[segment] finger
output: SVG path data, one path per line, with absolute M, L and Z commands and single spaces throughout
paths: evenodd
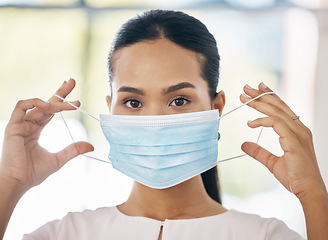
M 76 108 L 65 102 L 50 102 L 48 108 L 46 109 L 35 109 L 27 114 L 26 115 L 25 120 L 28 121 L 35 123 L 41 124 L 41 125 L 46 123 L 49 122 L 55 113 L 57 113 L 63 111 L 76 110 Z M 77 107 L 81 105 L 79 101 L 70 102 Z
M 262 164 L 268 168 L 271 173 L 273 173 L 275 164 L 279 159 L 279 158 L 257 144 L 255 143 L 250 142 L 246 142 L 242 144 L 241 149 L 248 155 L 262 163 Z
M 270 104 L 279 108 L 287 114 L 290 118 L 294 118 L 297 116 L 296 115 L 284 101 L 280 99 L 278 95 L 274 94 L 270 95 L 266 95 L 252 102 L 258 101 L 256 102 L 264 102 Z M 263 93 L 268 92 L 272 92 L 272 90 L 263 83 L 260 83 L 257 90 L 247 85 L 244 88 L 245 93 L 252 98 L 256 97 Z M 246 96 L 242 95 L 241 98 L 241 102 L 245 102 L 249 100 Z
M 252 157 L 264 165 L 281 183 L 286 189 L 289 189 L 289 185 L 288 178 L 286 173 L 287 172 L 282 170 L 287 169 L 286 163 L 285 161 L 281 161 L 280 157 L 277 156 L 271 153 L 267 150 L 263 148 L 255 143 L 249 142 L 244 142 L 241 147 L 244 152 L 248 155 Z
M 51 107 L 46 111 L 39 109 L 35 109 L 27 114 L 25 120 L 28 121 L 39 124 L 40 125 L 44 125 L 49 122 L 52 118 L 54 113 L 55 113 L 66 110 L 75 110 L 75 108 L 69 104 L 67 103 L 62 103 L 62 100 L 55 96 L 52 96 L 49 101 Z M 74 88 L 76 84 L 74 79 L 71 78 L 68 82 L 64 81 L 64 82 L 60 88 L 55 93 L 65 98 Z M 72 103 L 78 107 L 80 107 L 80 102 L 76 101 Z
M 280 99 L 278 95 L 274 94 L 266 95 L 256 100 L 255 100 L 248 104 L 248 105 L 252 107 L 252 104 L 257 103 L 264 102 L 268 104 L 276 107 L 276 109 L 281 109 L 277 112 L 285 112 L 286 114 L 284 119 L 288 122 L 290 127 L 294 126 L 292 131 L 296 131 L 299 134 L 303 136 L 304 138 L 308 138 L 308 137 L 312 138 L 312 134 L 310 130 L 301 122 L 299 118 L 295 119 L 296 114 L 294 113 L 284 101 Z M 253 88 L 248 85 L 244 86 L 244 90 L 250 97 L 250 98 L 246 96 L 248 95 L 243 94 L 240 96 L 240 100 L 244 103 L 257 96 L 264 92 L 272 92 L 272 90 L 263 83 L 259 83 L 259 90 Z M 295 124 L 296 122 L 302 129 L 298 128 Z
M 252 87 L 247 84 L 244 87 L 244 92 L 249 96 L 252 98 L 256 97 L 264 93 L 269 92 L 273 92 L 273 90 L 268 87 L 263 83 L 260 83 L 258 87 L 258 89 Z M 266 100 L 270 99 L 270 102 L 275 99 L 279 99 L 279 97 L 275 94 L 271 94 L 273 95 L 266 95 L 260 98 L 262 100 Z M 268 98 L 269 97 L 271 98 Z
M 298 138 L 295 134 L 282 119 L 276 116 L 272 116 L 272 117 L 259 118 L 254 120 L 250 122 L 248 122 L 248 126 L 252 128 L 256 128 L 261 126 L 266 127 L 271 127 L 278 134 L 280 138 L 279 139 L 282 149 L 285 153 L 290 152 L 294 152 L 302 146 L 301 143 Z
M 70 160 L 78 156 L 78 155 L 93 151 L 94 151 L 94 148 L 90 143 L 86 142 L 77 142 L 68 146 L 59 152 L 55 154 L 58 162 L 58 169 L 62 167 L 64 165 Z
M 296 115 L 295 114 L 284 101 L 281 100 L 278 95 L 274 94 L 270 95 L 266 95 L 258 99 L 258 101 L 269 103 L 280 108 L 284 111 L 290 116 L 292 117 Z M 272 90 L 263 83 L 260 83 L 258 87 L 258 89 L 253 88 L 248 85 L 247 84 L 244 88 L 244 92 L 249 96 L 252 98 L 256 97 L 263 93 L 268 92 L 273 92 Z
M 253 101 L 248 104 L 248 106 L 249 106 L 264 114 L 268 116 L 277 116 L 284 120 L 294 133 L 299 134 L 297 135 L 302 134 L 303 131 L 304 133 L 304 129 L 289 116 L 285 111 L 278 107 L 269 103 L 257 101 Z M 243 101 L 249 101 L 250 98 L 249 98 L 245 96 L 241 96 L 241 99 L 243 99 Z
M 45 109 L 49 107 L 49 103 L 37 98 L 33 98 L 35 99 L 22 100 L 17 103 L 15 108 L 14 109 L 9 122 L 12 123 L 17 123 L 23 121 L 26 114 L 26 111 L 30 109 L 37 108 Z
M 56 94 L 64 98 L 66 98 L 69 93 L 73 90 L 76 84 L 75 80 L 71 78 L 70 78 L 68 82 L 64 81 L 64 82 L 60 88 L 56 91 Z M 48 100 L 51 102 L 62 102 L 62 100 L 55 96 L 53 96 Z

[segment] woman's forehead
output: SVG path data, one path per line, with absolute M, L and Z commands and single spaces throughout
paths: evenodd
M 143 85 L 147 82 L 149 84 L 154 81 L 161 85 L 168 85 L 164 83 L 172 84 L 180 82 L 193 82 L 202 80 L 200 63 L 196 53 L 190 50 L 183 48 L 176 44 L 166 39 L 160 39 L 160 40 L 149 42 L 141 42 L 121 49 L 115 53 L 112 79 L 114 85 L 127 85 L 131 84 L 136 85 Z

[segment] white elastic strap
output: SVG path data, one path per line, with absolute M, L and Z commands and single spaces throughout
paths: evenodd
M 235 108 L 219 117 L 219 119 L 220 119 L 226 116 L 227 115 L 228 115 L 242 107 L 259 98 L 265 95 L 272 94 L 277 94 L 274 92 L 265 92 L 267 93 L 263 93 L 256 97 L 252 99 L 251 99 L 243 104 Z
M 219 119 L 220 119 L 235 111 L 240 108 L 261 97 L 268 94 L 277 94 L 274 92 L 267 92 L 262 94 L 250 100 L 234 109 L 226 113 L 219 117 Z M 231 157 L 220 160 L 218 160 L 218 163 L 223 162 L 224 162 L 239 158 L 246 156 L 248 155 L 246 154 L 242 154 L 234 157 Z M 259 141 L 263 131 L 263 127 L 261 127 L 261 129 L 257 139 L 256 143 L 257 145 Z
M 220 160 L 218 160 L 218 163 L 224 162 L 239 158 L 246 156 L 248 154 L 241 154 L 243 155 L 239 155 L 234 157 L 227 158 Z
M 248 155 L 246 154 L 241 154 L 243 155 L 239 155 L 234 157 L 227 158 L 220 160 L 218 160 L 218 163 L 228 161 L 239 158 L 246 156 Z M 263 127 L 261 127 L 261 129 L 257 139 L 256 144 L 258 144 L 260 137 L 263 131 Z
M 71 135 L 71 131 L 70 131 L 68 126 L 61 112 L 60 111 L 60 115 L 68 132 L 73 143 L 75 143 L 75 141 L 72 134 Z M 111 164 L 111 162 L 107 161 L 94 157 L 84 154 L 81 154 L 82 156 L 95 160 L 106 163 Z M 77 107 L 72 104 L 69 101 L 68 103 L 71 105 L 77 108 Z M 78 110 L 80 110 L 84 113 L 85 111 L 81 109 Z M 60 98 L 61 98 L 61 97 L 57 95 L 53 95 L 56 96 Z M 91 116 L 90 114 L 87 115 Z M 68 101 L 64 101 L 66 102 Z
M 55 96 L 67 103 L 75 108 L 79 111 L 91 117 L 99 122 L 100 122 L 100 120 L 87 112 L 84 110 L 76 106 L 62 97 L 58 95 L 56 93 L 52 96 Z
M 263 93 L 256 97 L 250 100 L 234 109 L 226 113 L 219 117 L 219 119 L 220 119 L 226 116 L 240 108 L 261 97 L 265 95 L 272 94 L 277 94 L 274 92 L 265 92 L 267 93 Z M 52 95 L 55 96 L 64 101 L 65 102 L 66 102 L 81 112 L 89 116 L 98 121 L 100 121 L 99 119 L 93 116 L 84 110 L 76 106 L 62 97 L 56 94 Z M 248 154 L 243 154 L 234 157 L 226 158 L 227 159 L 218 160 L 218 164 L 220 162 L 224 162 L 228 161 L 242 157 L 246 156 Z M 68 131 L 73 143 L 75 142 L 73 137 L 63 116 L 61 112 L 60 111 L 60 115 L 65 125 L 65 126 Z M 111 162 L 107 161 L 101 159 L 86 155 L 87 154 L 80 154 L 88 158 L 102 162 L 111 164 Z M 259 134 L 257 139 L 256 144 L 258 144 L 259 140 L 263 130 L 263 127 L 262 127 Z

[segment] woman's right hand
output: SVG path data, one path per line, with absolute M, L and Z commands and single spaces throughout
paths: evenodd
M 71 159 L 81 154 L 88 152 L 93 151 L 93 146 L 86 142 L 78 142 L 74 143 L 57 153 L 51 153 L 39 145 L 39 139 L 41 132 L 48 122 L 51 120 L 55 113 L 67 110 L 75 110 L 75 108 L 56 97 L 52 97 L 47 103 L 39 99 L 32 99 L 19 101 L 14 110 L 5 131 L 4 141 L 0 165 L 0 177 L 13 183 L 24 192 L 32 187 L 37 185 L 44 181 L 49 176 L 58 170 Z M 56 93 L 64 98 L 75 88 L 75 81 L 71 79 L 61 86 Z M 72 103 L 79 107 L 79 100 Z

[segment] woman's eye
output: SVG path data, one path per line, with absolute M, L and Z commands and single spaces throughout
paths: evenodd
M 191 101 L 187 99 L 182 97 L 181 97 L 174 99 L 170 104 L 170 106 L 182 106 L 190 102 Z
M 137 100 L 131 99 L 124 102 L 124 103 L 127 107 L 132 108 L 140 108 L 142 106 L 141 102 L 140 102 Z

